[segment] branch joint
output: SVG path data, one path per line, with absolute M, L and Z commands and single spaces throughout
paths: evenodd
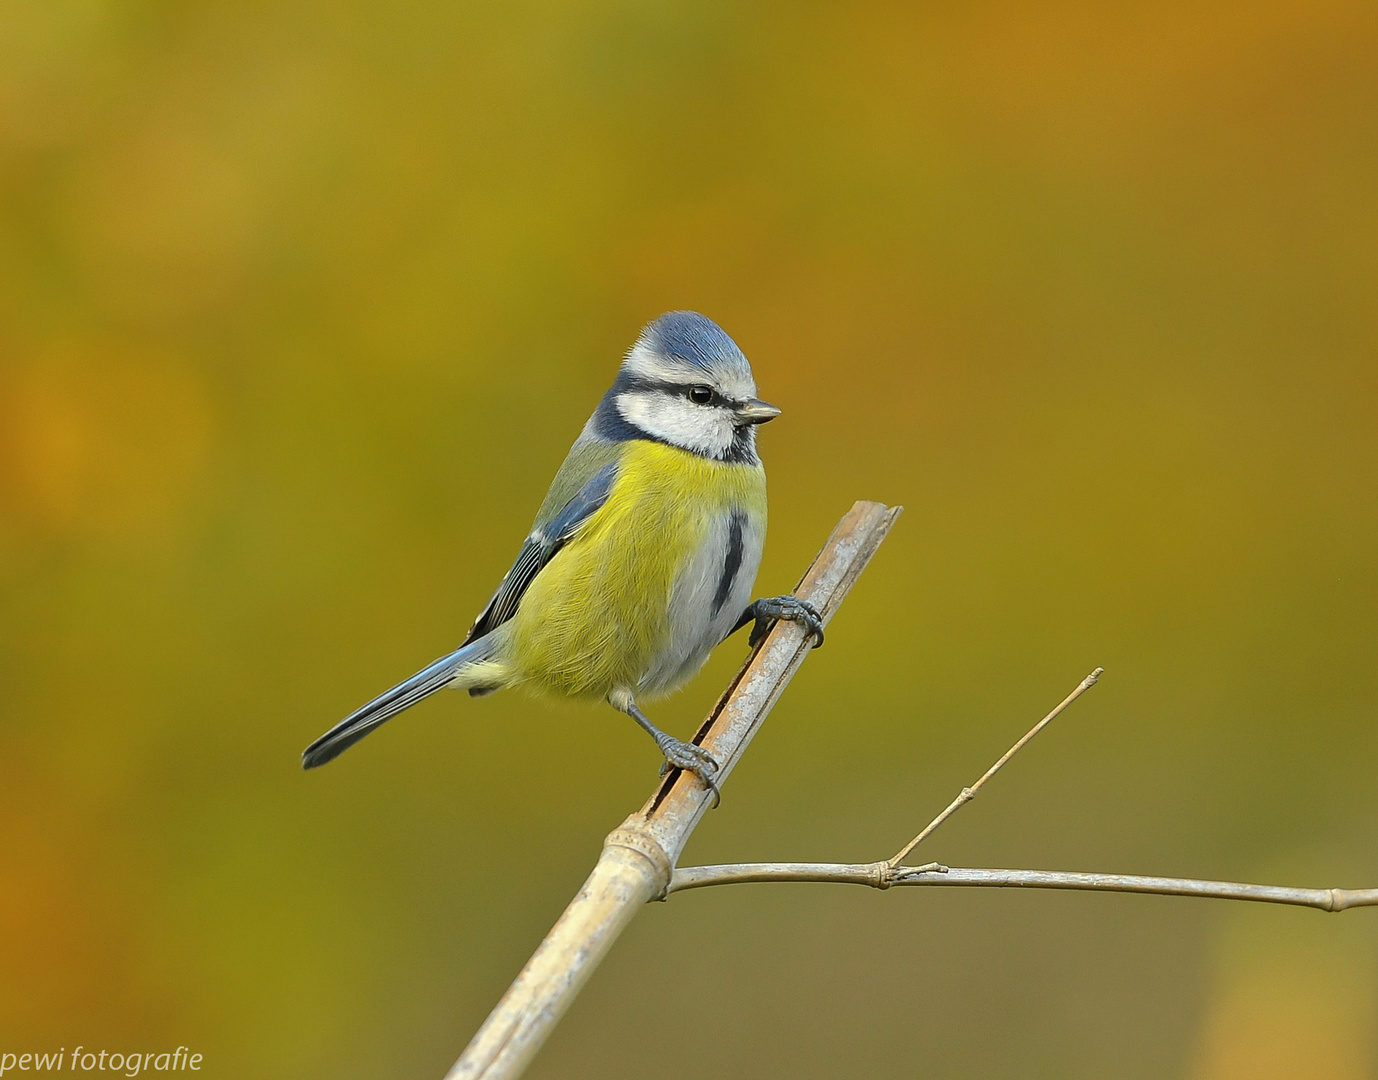
M 652 869 L 656 890 L 651 899 L 661 901 L 667 899 L 673 867 L 669 856 L 661 845 L 643 829 L 625 823 L 605 837 L 604 849 L 619 848 L 631 851 L 645 859 Z
M 890 888 L 895 882 L 897 877 L 896 868 L 890 865 L 888 861 L 880 861 L 871 864 L 866 868 L 872 873 L 872 879 L 868 884 L 875 888 L 883 891 Z

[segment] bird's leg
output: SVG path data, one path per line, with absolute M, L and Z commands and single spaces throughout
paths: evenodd
M 824 631 L 822 617 L 814 605 L 790 594 L 774 597 L 758 599 L 748 606 L 733 628 L 732 633 L 754 621 L 754 626 L 749 638 L 749 645 L 754 648 L 762 639 L 777 619 L 784 619 L 801 623 L 814 639 L 814 649 L 824 643 Z
M 635 720 L 655 741 L 666 760 L 662 775 L 672 767 L 692 772 L 700 778 L 712 794 L 715 808 L 720 801 L 720 793 L 714 778 L 720 768 L 719 763 L 708 752 L 698 745 L 682 741 L 660 730 L 641 712 L 630 691 L 618 688 L 609 695 L 609 703 Z

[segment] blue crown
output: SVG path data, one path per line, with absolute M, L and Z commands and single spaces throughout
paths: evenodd
M 675 311 L 663 315 L 648 325 L 643 332 L 641 340 L 657 352 L 707 371 L 725 366 L 742 368 L 749 373 L 749 365 L 745 356 L 728 334 L 706 316 L 693 311 Z

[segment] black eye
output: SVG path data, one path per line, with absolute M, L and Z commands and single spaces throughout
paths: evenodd
M 714 395 L 712 389 L 707 386 L 693 386 L 688 389 L 687 395 L 690 401 L 696 404 L 703 405 L 709 404 L 712 400 Z

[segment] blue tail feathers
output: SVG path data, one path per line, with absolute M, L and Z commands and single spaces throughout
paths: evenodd
M 384 722 L 433 693 L 463 678 L 464 670 L 489 658 L 492 641 L 481 638 L 436 661 L 401 683 L 375 698 L 347 717 L 309 745 L 302 754 L 303 769 L 312 769 L 329 762 Z

